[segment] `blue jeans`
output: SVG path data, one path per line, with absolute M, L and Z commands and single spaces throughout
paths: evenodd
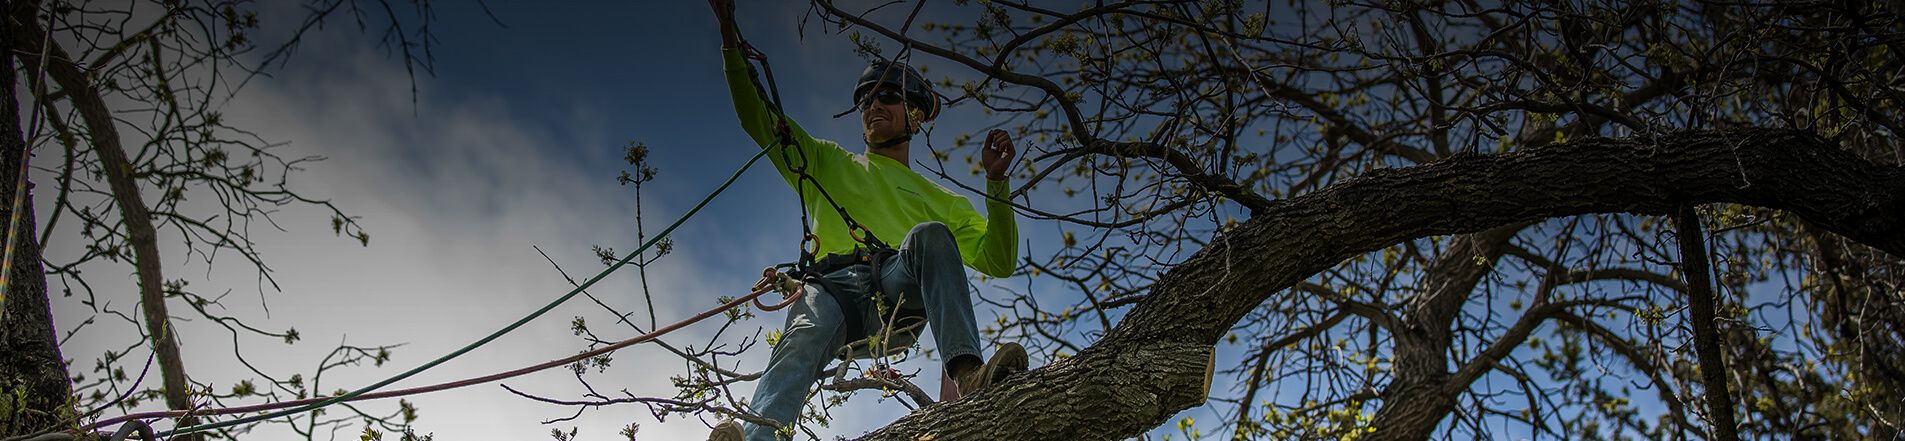
M 786 323 L 751 401 L 753 412 L 788 426 L 795 421 L 808 398 L 809 389 L 819 379 L 826 364 L 848 340 L 840 304 L 831 296 L 867 296 L 872 294 L 864 292 L 872 272 L 871 265 L 854 265 L 822 276 L 845 292 L 829 292 L 816 283 L 807 284 L 805 295 L 789 307 Z M 949 361 L 961 356 L 980 357 L 979 340 L 968 284 L 958 246 L 950 230 L 941 222 L 929 222 L 915 226 L 903 240 L 897 254 L 881 266 L 877 281 L 887 295 L 899 295 L 902 310 L 922 308 L 942 360 Z M 748 424 L 746 428 L 748 441 L 769 441 L 777 439 L 772 428 Z M 876 311 L 864 310 L 844 312 L 861 315 L 864 324 L 881 323 Z

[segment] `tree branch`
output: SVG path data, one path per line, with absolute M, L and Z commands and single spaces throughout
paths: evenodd
M 1245 221 L 1187 260 L 1171 268 L 1152 288 L 1152 294 L 1101 340 L 1074 357 L 1014 377 L 972 397 L 923 409 L 865 437 L 874 440 L 913 440 L 932 433 L 949 440 L 956 434 L 981 439 L 1108 439 L 1129 437 L 1155 427 L 1182 410 L 1202 403 L 1203 360 L 1192 362 L 1262 300 L 1350 257 L 1418 237 L 1476 232 L 1499 226 L 1563 216 L 1616 212 L 1662 214 L 1688 203 L 1730 202 L 1785 210 L 1820 227 L 1893 254 L 1905 256 L 1905 170 L 1864 160 L 1809 132 L 1769 129 L 1700 130 L 1624 139 L 1586 139 L 1493 156 L 1463 155 L 1428 165 L 1372 172 L 1310 194 L 1278 202 L 1264 215 Z
M 167 406 L 176 411 L 193 408 L 190 396 L 191 386 L 185 374 L 183 362 L 164 302 L 162 266 L 155 227 L 132 174 L 133 166 L 126 155 L 116 128 L 117 123 L 102 97 L 84 72 L 67 60 L 71 59 L 57 42 L 47 42 L 37 19 L 40 9 L 38 1 L 24 0 L 9 11 L 13 39 L 32 47 L 47 47 L 49 61 L 42 64 L 39 57 L 27 53 L 19 57 L 30 72 L 42 69 L 67 93 L 92 135 L 91 139 L 100 158 L 115 201 L 132 242 L 144 323 L 159 361 Z M 195 425 L 195 418 L 181 418 L 179 425 Z M 202 439 L 194 434 L 180 438 L 187 441 Z
M 1714 439 L 1722 441 L 1738 441 L 1739 435 L 1727 379 L 1728 372 L 1715 315 L 1716 302 L 1710 278 L 1709 259 L 1705 243 L 1704 232 L 1693 206 L 1689 204 L 1681 207 L 1674 213 L 1682 271 L 1690 289 L 1686 290 L 1690 313 L 1689 319 L 1694 335 L 1693 344 L 1700 367 L 1706 402 Z

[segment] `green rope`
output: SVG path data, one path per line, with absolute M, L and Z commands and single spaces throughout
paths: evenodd
M 469 345 L 410 370 L 363 388 L 319 402 L 295 408 L 232 420 L 173 429 L 159 434 L 161 438 L 223 428 L 306 412 L 343 402 L 422 372 L 486 344 L 516 329 L 567 301 L 628 263 L 658 242 L 694 215 L 737 180 L 741 175 L 767 153 L 770 149 L 762 148 L 722 184 L 688 211 L 634 251 L 576 287 L 566 294 L 519 320 Z

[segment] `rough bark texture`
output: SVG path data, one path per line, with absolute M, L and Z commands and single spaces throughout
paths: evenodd
M 157 243 L 156 231 L 133 174 L 134 170 L 123 148 L 112 113 L 89 76 L 80 70 L 58 43 L 44 44 L 45 31 L 37 21 L 39 1 L 16 1 L 8 12 L 14 26 L 9 37 L 18 45 L 34 49 L 18 55 L 27 71 L 45 70 L 79 112 L 89 134 L 93 150 L 100 158 L 115 203 L 126 227 L 137 273 L 140 303 L 146 328 L 160 367 L 166 402 L 170 409 L 192 409 L 189 383 L 164 300 L 162 266 Z M 38 55 L 42 47 L 49 50 L 43 67 Z M 180 418 L 180 426 L 194 425 L 195 418 Z M 202 438 L 195 434 L 179 437 L 188 441 Z
M 1402 326 L 1394 336 L 1394 380 L 1379 393 L 1384 404 L 1373 417 L 1370 427 L 1378 429 L 1368 436 L 1374 439 L 1408 438 L 1409 434 L 1430 433 L 1455 406 L 1459 392 L 1467 388 L 1467 384 L 1451 380 L 1449 349 L 1451 344 L 1452 326 L 1461 309 L 1477 285 L 1494 267 L 1506 250 L 1506 244 L 1527 224 L 1515 223 L 1456 238 L 1428 269 L 1425 279 L 1429 284 L 1422 295 L 1408 305 Z
M 872 440 L 1035 439 L 1115 439 L 1133 436 L 1163 423 L 1174 413 L 1203 403 L 1200 393 L 1183 390 L 1201 384 L 1204 370 L 1188 361 L 1221 339 L 1226 330 L 1267 297 L 1355 255 L 1419 237 L 1473 233 L 1500 226 L 1570 215 L 1617 212 L 1662 215 L 1689 203 L 1730 202 L 1784 210 L 1826 230 L 1898 256 L 1905 256 L 1905 169 L 1867 162 L 1808 132 L 1766 129 L 1731 129 L 1620 139 L 1586 139 L 1495 156 L 1466 155 L 1423 166 L 1374 172 L 1304 196 L 1277 202 L 1270 210 L 1215 238 L 1210 246 L 1164 274 L 1150 296 L 1098 342 L 1076 356 L 1015 377 L 969 398 L 927 407 L 863 438 Z M 1431 434 L 1390 432 L 1394 438 L 1423 439 Z
M 39 245 L 35 236 L 35 220 L 30 193 L 21 208 L 19 224 L 0 228 L 0 241 L 12 230 L 14 245 L 11 273 L 7 277 L 6 295 L 0 304 L 0 367 L 0 399 L 24 398 L 4 414 L 0 414 L 0 438 L 38 433 L 59 427 L 62 416 L 70 416 L 71 389 L 67 370 L 57 344 L 57 336 L 47 295 Z M 17 188 L 26 143 L 19 123 L 23 120 L 16 96 L 16 72 L 11 57 L 0 54 L 0 222 L 7 222 L 14 215 L 11 199 Z M 0 18 L 0 35 L 7 35 L 13 25 Z M 13 53 L 12 40 L 0 47 L 2 53 Z
M 954 401 L 964 410 L 950 420 L 906 417 L 867 439 L 991 440 L 1000 439 L 1029 440 L 1093 439 L 1123 438 L 1157 425 L 1131 426 L 1135 415 L 1155 416 L 1158 421 L 1203 402 L 1213 348 L 1210 344 L 1159 342 L 1112 350 L 1093 351 L 1037 371 L 1037 379 L 1021 379 L 989 387 L 985 392 Z M 948 406 L 934 405 L 914 417 Z
M 1681 267 L 1688 286 L 1687 295 L 1690 321 L 1694 336 L 1693 344 L 1700 368 L 1712 439 L 1720 441 L 1735 441 L 1740 440 L 1727 379 L 1729 370 L 1726 365 L 1716 314 L 1716 301 L 1710 274 L 1709 254 L 1705 245 L 1704 230 L 1694 209 L 1691 205 L 1683 207 L 1674 215 L 1681 258 Z

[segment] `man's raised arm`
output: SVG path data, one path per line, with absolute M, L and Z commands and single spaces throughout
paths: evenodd
M 986 228 L 979 247 L 979 254 L 972 262 L 975 269 L 994 277 L 1009 277 L 1016 268 L 1018 256 L 1017 249 L 1018 236 L 1014 211 L 1006 200 L 1009 196 L 1009 170 L 1017 150 L 1006 131 L 996 129 L 989 132 L 982 148 L 981 162 L 986 172 Z
M 764 149 L 779 143 L 776 133 L 780 124 L 774 110 L 770 108 L 765 89 L 757 82 L 743 52 L 741 39 L 735 20 L 735 6 L 733 0 L 709 0 L 721 32 L 724 70 L 737 115 L 744 131 Z M 804 145 L 810 145 L 812 140 L 808 134 L 791 120 L 786 120 L 789 130 L 795 141 Z M 770 155 L 775 162 L 780 162 L 779 155 Z

